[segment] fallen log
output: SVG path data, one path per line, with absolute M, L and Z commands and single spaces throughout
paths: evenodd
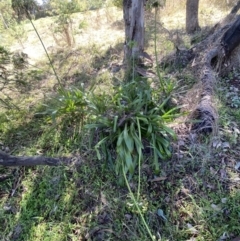
M 8 154 L 1 151 L 0 152 L 0 165 L 3 166 L 30 166 L 43 165 L 56 166 L 64 164 L 64 161 L 59 159 L 55 158 L 40 156 L 34 156 L 30 157 L 22 156 L 13 156 Z
M 232 68 L 235 62 L 240 63 L 235 58 L 234 52 L 237 51 L 240 44 L 240 16 L 235 16 L 240 7 L 240 2 L 239 0 L 228 16 L 222 21 L 213 27 L 210 34 L 203 40 L 188 50 L 181 51 L 177 50 L 176 53 L 165 59 L 164 61 L 168 60 L 172 64 L 183 67 L 192 73 L 195 78 L 200 81 L 200 97 L 196 106 L 188 118 L 192 121 L 191 130 L 198 133 L 202 132 L 205 133 L 210 133 L 217 129 L 217 122 L 218 116 L 213 101 L 214 90 L 215 84 L 219 75 L 223 75 Z M 160 65 L 166 65 L 166 62 L 161 62 Z M 184 60 L 184 65 L 180 62 Z
M 216 130 L 217 123 L 217 112 L 214 106 L 212 98 L 213 97 L 215 84 L 217 81 L 217 76 L 226 73 L 226 65 L 230 71 L 231 67 L 231 63 L 229 63 L 232 53 L 236 50 L 240 43 L 240 16 L 237 16 L 231 24 L 228 24 L 219 29 L 216 33 L 209 37 L 209 42 L 205 51 L 202 58 L 200 57 L 194 62 L 199 63 L 201 67 L 199 71 L 200 73 L 200 78 L 202 85 L 202 92 L 200 101 L 198 105 L 193 113 L 198 121 L 192 125 L 192 130 L 199 132 L 211 132 Z

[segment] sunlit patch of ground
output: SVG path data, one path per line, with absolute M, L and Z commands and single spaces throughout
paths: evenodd
M 117 42 L 121 41 L 123 44 L 124 34 L 123 25 L 121 24 L 122 18 L 122 11 L 114 7 L 91 11 L 84 13 L 76 13 L 71 16 L 73 23 L 73 30 L 70 34 L 74 34 L 75 44 L 73 47 L 87 47 L 93 45 L 93 44 L 97 46 L 101 49 L 106 49 Z M 25 26 L 27 33 L 27 41 L 24 42 L 24 47 L 22 51 L 28 55 L 31 63 L 33 64 L 40 59 L 45 58 L 46 60 L 46 55 L 42 45 L 41 44 L 36 33 L 32 27 L 30 23 Z M 54 29 L 51 29 L 56 18 L 52 17 L 37 20 L 33 22 L 46 48 L 50 52 L 54 49 L 62 48 L 54 41 L 53 34 Z M 21 49 L 21 46 L 17 44 L 11 47 L 11 50 Z M 65 42 L 65 48 L 67 47 Z

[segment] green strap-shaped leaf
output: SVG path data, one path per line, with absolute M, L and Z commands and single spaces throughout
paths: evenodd
M 120 133 L 122 134 L 119 134 L 117 142 L 117 147 L 120 147 L 122 145 L 123 137 L 123 132 Z
M 151 135 L 153 130 L 152 126 L 153 125 L 149 123 L 147 131 L 147 136 Z
M 113 132 L 116 132 L 117 126 L 118 116 L 115 116 L 114 119 L 114 123 Z
M 165 152 L 167 157 L 171 157 L 172 153 L 170 151 L 168 147 L 163 146 Z
M 144 122 L 144 123 L 148 124 L 149 123 L 147 118 L 143 117 L 139 117 L 138 115 L 137 119 Z
M 128 169 L 131 174 L 135 173 L 134 172 L 134 167 L 132 157 L 129 151 L 125 150 L 125 162 Z
M 171 97 L 172 96 L 170 96 L 166 98 L 159 107 L 159 109 L 163 111 L 164 114 L 165 112 L 163 108 Z
M 158 173 L 159 173 L 160 170 L 159 169 L 158 157 L 157 153 L 157 149 L 155 136 L 156 135 L 152 134 L 152 145 L 153 151 L 154 157 L 153 155 L 154 162 L 155 172 Z
M 128 130 L 128 126 L 129 125 L 125 124 L 124 133 L 123 131 L 124 141 L 129 152 L 132 153 L 134 148 L 134 143 L 133 138 L 130 134 L 129 136 Z
M 176 135 L 174 131 L 170 128 L 165 125 L 161 127 L 163 128 L 161 129 L 164 129 L 167 133 L 168 134 L 172 136 L 174 138 L 176 138 Z
M 168 143 L 170 142 L 163 137 L 159 136 L 157 136 L 156 141 L 163 146 L 167 148 L 168 148 L 170 143 Z

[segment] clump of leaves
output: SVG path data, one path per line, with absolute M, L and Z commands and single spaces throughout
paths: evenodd
M 148 82 L 144 79 L 138 79 L 117 88 L 111 100 L 105 96 L 104 99 L 108 99 L 108 103 L 104 110 L 99 108 L 99 103 L 95 98 L 91 101 L 92 105 L 91 111 L 95 114 L 91 124 L 88 124 L 86 127 L 93 130 L 98 139 L 98 142 L 95 147 L 99 159 L 109 160 L 114 166 L 116 174 L 120 177 L 119 181 L 123 180 L 122 175 L 122 170 L 131 178 L 134 173 L 136 168 L 142 161 L 147 149 L 150 154 L 150 159 L 156 173 L 160 173 L 159 159 L 165 159 L 171 156 L 170 145 L 170 139 L 175 136 L 174 132 L 165 124 L 176 116 L 176 108 L 166 109 L 170 97 L 162 101 L 160 93 L 153 92 Z
M 73 121 L 77 120 L 78 121 L 80 126 L 82 126 L 84 122 L 84 121 L 87 117 L 87 94 L 85 91 L 83 86 L 79 88 L 75 88 L 67 90 L 63 90 L 61 89 L 58 96 L 54 98 L 50 104 L 45 104 L 46 110 L 40 114 L 46 114 L 51 116 L 54 121 L 58 118 L 65 118 L 65 117 L 72 120 Z

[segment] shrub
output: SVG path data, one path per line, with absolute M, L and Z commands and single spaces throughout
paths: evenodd
M 98 142 L 95 146 L 96 151 L 99 159 L 104 159 L 109 161 L 113 166 L 118 177 L 121 183 L 123 181 L 122 170 L 131 178 L 134 173 L 136 168 L 142 161 L 147 149 L 149 150 L 150 159 L 156 173 L 160 172 L 159 159 L 165 159 L 171 156 L 170 145 L 171 137 L 175 136 L 174 132 L 165 124 L 176 116 L 175 111 L 178 108 L 166 109 L 169 98 L 162 100 L 159 93 L 154 92 L 147 81 L 143 79 L 139 79 L 126 84 L 117 88 L 112 98 L 105 95 L 101 97 L 104 101 L 99 101 L 95 96 L 92 100 L 90 110 L 93 114 L 92 123 L 85 126 L 92 130 Z M 106 103 L 106 107 L 101 105 Z

